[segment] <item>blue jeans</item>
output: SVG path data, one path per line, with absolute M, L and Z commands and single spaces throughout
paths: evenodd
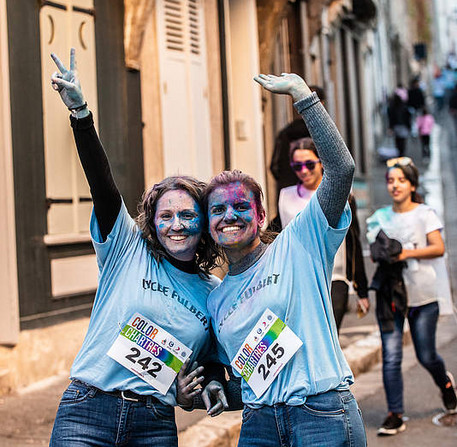
M 416 356 L 421 365 L 425 367 L 432 376 L 438 388 L 444 388 L 447 382 L 446 369 L 443 361 L 436 351 L 435 337 L 439 311 L 438 303 L 434 302 L 423 306 L 409 308 L 407 314 L 411 335 L 415 350 Z M 405 317 L 399 312 L 394 313 L 394 330 L 390 332 L 381 331 L 383 366 L 383 379 L 389 412 L 404 413 L 403 398 L 403 382 L 401 369 L 403 340 L 403 329 Z
M 63 394 L 57 413 L 51 437 L 50 447 L 116 446 L 143 447 L 149 446 L 166 447 L 178 447 L 178 441 L 173 407 L 162 403 L 152 396 L 148 397 L 146 402 L 132 402 L 103 392 L 94 387 L 89 386 L 74 379 Z
M 349 446 L 353 447 L 366 446 L 366 436 L 363 421 L 356 400 L 350 391 L 330 391 L 321 394 L 307 397 L 305 404 L 298 406 L 291 406 L 284 404 L 276 404 L 272 406 L 264 406 L 257 409 L 246 407 L 243 412 L 243 420 L 238 447 L 301 447 L 308 446 L 330 447 Z

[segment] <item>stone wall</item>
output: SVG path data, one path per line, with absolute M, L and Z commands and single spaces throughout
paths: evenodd
M 89 317 L 71 321 L 44 328 L 21 331 L 18 344 L 12 348 L 0 346 L 0 395 L 8 394 L 16 390 L 59 373 L 65 372 L 69 373 L 71 365 L 81 345 L 89 323 Z

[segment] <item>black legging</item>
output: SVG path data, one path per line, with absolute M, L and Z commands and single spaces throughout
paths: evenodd
M 345 312 L 346 314 L 348 303 L 348 294 L 349 288 L 345 281 L 337 280 L 331 282 L 331 292 L 332 306 L 337 328 L 338 334 Z

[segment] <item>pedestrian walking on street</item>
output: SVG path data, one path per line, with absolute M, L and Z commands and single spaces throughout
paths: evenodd
M 404 412 L 403 391 L 403 380 L 401 368 L 403 345 L 403 329 L 405 318 L 407 318 L 417 358 L 421 365 L 425 367 L 440 390 L 444 407 L 447 412 L 454 414 L 457 410 L 457 402 L 452 374 L 447 371 L 443 360 L 436 351 L 435 339 L 439 313 L 440 285 L 438 281 L 440 264 L 445 248 L 441 233 L 443 226 L 432 208 L 424 204 L 422 199 L 417 192 L 419 172 L 409 157 L 388 160 L 386 176 L 387 189 L 392 199 L 392 205 L 378 210 L 367 219 L 368 241 L 371 245 L 372 253 L 385 253 L 373 279 L 372 287 L 376 290 L 377 307 L 376 312 L 382 340 L 383 380 L 387 400 L 388 414 L 378 431 L 378 435 L 394 435 L 406 429 L 402 416 Z
M 357 305 L 359 315 L 364 315 L 369 311 L 368 288 L 360 239 L 360 228 L 357 216 L 357 209 L 355 197 L 350 193 L 348 201 L 351 208 L 352 220 L 347 234 L 336 254 L 332 273 L 331 296 L 333 311 L 338 332 L 348 307 L 349 287 L 352 283 L 359 297 Z M 316 191 L 322 180 L 323 170 L 317 151 L 312 138 L 304 138 L 291 142 L 289 154 L 290 165 L 298 180 L 298 184 L 281 189 L 279 198 L 278 209 L 283 230 L 300 211 L 307 206 L 312 196 Z
M 408 91 L 408 99 L 407 103 L 410 108 L 414 109 L 415 114 L 424 107 L 425 103 L 425 99 L 424 94 L 420 85 L 420 81 L 418 77 L 416 77 L 411 80 L 410 87 Z
M 435 122 L 432 114 L 429 113 L 428 109 L 424 106 L 421 111 L 421 114 L 417 117 L 416 122 L 417 127 L 419 135 L 421 140 L 422 154 L 422 159 L 427 162 L 430 158 L 430 139 L 431 135 Z
M 453 124 L 454 128 L 454 134 L 456 138 L 457 136 L 457 85 L 456 85 L 450 97 L 449 102 L 449 113 L 452 119 Z
M 335 254 L 347 231 L 351 218 L 347 199 L 350 192 L 355 166 L 351 155 L 334 124 L 317 97 L 297 74 L 284 74 L 280 76 L 260 75 L 254 79 L 270 92 L 292 95 L 297 110 L 305 121 L 324 168 L 322 181 L 308 204 L 273 241 L 260 231 L 266 218 L 262 202 L 262 189 L 255 179 L 239 171 L 224 171 L 211 180 L 205 194 L 211 236 L 223 249 L 229 264 L 229 272 L 218 287 L 208 297 L 208 306 L 216 335 L 225 352 L 225 360 L 242 379 L 243 415 L 238 447 L 331 446 L 351 445 L 357 447 L 366 445 L 366 435 L 357 403 L 349 388 L 353 381 L 353 376 L 340 347 L 330 299 L 330 280 Z
M 434 79 L 432 81 L 432 91 L 434 99 L 435 105 L 434 113 L 438 116 L 440 115 L 445 103 L 445 80 L 440 70 L 435 75 Z
M 403 156 L 406 150 L 407 140 L 409 136 L 411 127 L 411 116 L 407 106 L 401 97 L 396 92 L 392 98 L 388 107 L 388 120 L 389 132 L 394 135 L 395 143 L 399 156 Z
M 187 365 L 186 359 L 211 360 L 214 345 L 210 335 L 210 317 L 206 303 L 208 294 L 220 281 L 209 273 L 218 254 L 207 232 L 203 210 L 202 195 L 205 184 L 191 177 L 168 177 L 145 192 L 136 221 L 131 218 L 113 178 L 107 157 L 95 130 L 92 116 L 82 94 L 76 70 L 75 52 L 72 48 L 68 71 L 56 55 L 51 55 L 59 70 L 52 77 L 52 87 L 59 92 L 63 102 L 71 112 L 71 122 L 80 160 L 90 187 L 94 207 L 91 219 L 90 230 L 99 268 L 99 281 L 87 334 L 71 369 L 71 382 L 61 399 L 50 441 L 51 447 L 120 445 L 174 447 L 178 445 L 174 408 L 179 403 L 192 404 L 196 385 L 202 382 L 200 366 L 185 377 L 181 371 L 180 377 L 183 387 L 177 390 L 176 381 L 177 373 Z M 221 385 L 212 381 L 208 386 L 218 400 L 212 410 L 218 411 L 226 404 Z
M 421 110 L 425 105 L 425 97 L 422 89 L 420 85 L 420 78 L 416 76 L 412 79 L 410 83 L 410 87 L 408 90 L 408 98 L 407 105 L 409 109 L 412 119 L 412 123 L 411 136 L 416 137 L 418 136 L 418 131 L 416 123 L 416 119 L 418 116 Z

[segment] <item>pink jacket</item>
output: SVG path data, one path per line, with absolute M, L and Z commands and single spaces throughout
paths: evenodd
M 420 135 L 430 135 L 433 128 L 435 122 L 433 117 L 430 113 L 426 115 L 422 115 L 417 117 L 416 122 L 419 132 Z

